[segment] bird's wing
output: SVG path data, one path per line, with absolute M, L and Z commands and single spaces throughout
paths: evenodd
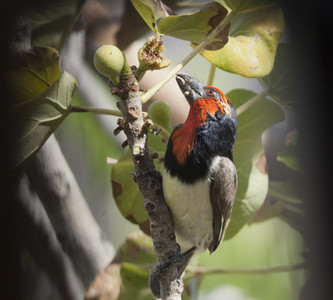
M 225 232 L 227 226 L 229 222 L 236 193 L 237 189 L 238 181 L 236 168 L 233 162 L 229 158 L 225 157 L 218 157 L 214 163 L 214 167 L 212 171 L 211 177 L 210 192 L 210 199 L 212 207 L 213 219 L 213 240 L 209 247 L 209 251 L 211 252 L 215 251 L 218 246 L 223 239 Z

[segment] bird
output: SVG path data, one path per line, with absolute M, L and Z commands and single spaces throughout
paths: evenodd
M 180 254 L 186 254 L 185 262 L 187 263 L 194 253 L 201 253 L 208 249 L 211 253 L 215 251 L 223 239 L 230 220 L 238 183 L 237 171 L 233 159 L 234 147 L 237 135 L 237 117 L 235 109 L 231 102 L 223 92 L 214 86 L 206 86 L 198 80 L 188 75 L 182 74 L 176 74 L 176 80 L 190 107 L 187 117 L 184 123 L 176 126 L 169 138 L 165 154 L 162 175 L 162 184 L 165 201 L 172 215 L 177 243 L 180 247 Z

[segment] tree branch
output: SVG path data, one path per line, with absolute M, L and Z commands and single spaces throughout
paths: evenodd
M 85 286 L 88 287 L 90 283 L 98 273 L 106 267 L 114 255 L 114 251 L 111 244 L 105 238 L 103 233 L 96 222 L 63 155 L 55 138 L 52 135 L 38 153 L 27 173 L 30 181 L 42 202 L 64 250 L 70 257 L 76 270 L 80 276 Z
M 179 254 L 179 248 L 176 242 L 175 237 L 172 218 L 169 210 L 164 201 L 162 186 L 162 178 L 160 173 L 155 170 L 154 164 L 150 153 L 147 146 L 147 134 L 142 112 L 142 105 L 139 92 L 139 85 L 133 74 L 127 74 L 122 76 L 117 90 L 120 100 L 117 104 L 124 117 L 125 121 L 124 131 L 127 137 L 135 168 L 135 179 L 142 194 L 144 201 L 145 208 L 148 214 L 150 222 L 150 230 L 153 241 L 154 249 L 157 259 L 158 265 L 172 257 Z M 150 284 L 152 291 L 156 297 L 164 299 L 180 299 L 183 287 L 181 279 L 177 271 L 177 265 L 172 265 L 166 268 L 163 274 L 156 272 L 156 269 L 151 270 L 150 277 Z
M 24 243 L 30 253 L 36 264 L 41 266 L 54 284 L 64 299 L 69 299 L 78 300 L 83 298 L 84 294 L 84 288 L 81 281 L 78 278 L 70 261 L 64 252 L 56 236 L 45 210 L 36 194 L 30 190 L 29 185 L 28 178 L 24 175 L 20 181 L 16 190 L 17 206 L 16 213 L 19 217 L 18 225 L 20 234 L 20 238 Z

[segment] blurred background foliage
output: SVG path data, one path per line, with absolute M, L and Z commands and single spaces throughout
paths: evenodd
M 258 202 L 254 207 L 245 202 L 246 209 L 251 212 L 247 215 L 233 211 L 241 223 L 230 235 L 229 239 L 212 255 L 206 253 L 193 259 L 190 266 L 201 265 L 217 268 L 251 268 L 280 265 L 291 265 L 303 261 L 304 246 L 301 234 L 302 222 L 302 207 L 292 185 L 297 179 L 299 170 L 295 166 L 295 152 L 290 151 L 290 140 L 287 135 L 295 129 L 292 97 L 287 89 L 277 89 L 273 82 L 284 82 L 285 70 L 275 71 L 282 68 L 285 58 L 280 55 L 286 51 L 283 45 L 278 51 L 278 65 L 271 74 L 259 80 L 245 77 L 216 69 L 213 83 L 229 95 L 232 101 L 241 93 L 250 94 L 248 99 L 266 89 L 270 89 L 269 97 L 275 101 L 258 107 L 259 111 L 249 116 L 243 125 L 247 127 L 254 116 L 266 116 L 267 124 L 261 128 L 256 137 L 256 160 L 265 151 L 267 164 L 263 167 L 268 170 L 267 185 L 258 199 L 255 194 L 260 187 L 254 189 L 252 199 Z M 130 64 L 137 64 L 136 53 L 152 33 L 133 7 L 131 1 L 111 1 L 101 0 L 73 1 L 59 1 L 34 8 L 32 19 L 32 45 L 50 46 L 60 51 L 62 69 L 75 76 L 79 86 L 71 104 L 78 106 L 115 106 L 116 99 L 110 95 L 107 83 L 98 73 L 93 70 L 92 59 L 95 50 L 102 44 L 116 44 L 124 51 Z M 126 139 L 122 136 L 115 138 L 112 132 L 116 125 L 117 117 L 102 117 L 89 114 L 72 114 L 64 120 L 55 133 L 65 155 L 97 221 L 117 250 L 130 234 L 138 230 L 138 226 L 134 225 L 123 217 L 113 197 L 110 179 L 112 165 L 125 154 L 120 144 Z M 294 271 L 290 272 L 265 274 L 239 274 L 225 273 L 195 277 L 187 281 L 187 295 L 194 299 L 257 299 L 297 299 L 305 279 L 305 271 Z M 185 120 L 188 108 L 186 102 L 178 91 L 174 83 L 170 83 L 154 96 L 153 101 L 165 101 L 171 106 L 171 122 L 172 127 Z M 146 288 L 148 273 L 130 266 L 131 260 L 128 265 L 124 264 L 120 272 L 125 286 L 135 281 L 136 292 L 140 287 L 144 290 L 138 299 L 152 299 Z M 189 43 L 166 35 L 163 39 L 165 47 L 164 57 L 169 58 L 175 65 L 193 49 Z M 197 56 L 182 71 L 206 83 L 212 66 L 203 56 Z M 141 84 L 142 89 L 147 89 L 165 75 L 167 71 L 148 72 Z M 185 13 L 184 8 L 178 5 L 178 1 L 164 1 L 173 9 Z M 280 113 L 269 115 L 267 105 L 276 107 Z M 239 10 L 249 10 L 241 5 L 244 1 L 224 1 L 239 4 Z M 74 67 L 71 63 L 73 49 L 78 59 Z M 124 181 L 132 185 L 133 179 L 129 172 Z M 129 294 L 121 294 L 120 299 L 129 299 L 130 290 Z M 281 41 L 288 43 L 288 35 L 284 34 Z M 136 264 L 147 263 L 144 259 L 137 259 Z M 292 190 L 292 200 L 288 199 L 289 191 L 286 186 Z M 102 93 L 104 102 L 96 102 Z M 226 71 L 237 72 L 228 65 Z M 259 5 L 267 5 L 266 1 L 258 1 Z M 158 146 L 156 150 L 161 151 L 164 146 Z M 243 132 L 247 137 L 253 132 Z M 127 263 L 128 259 L 123 259 L 122 263 Z M 156 143 L 162 143 L 157 137 Z M 196 288 L 200 282 L 200 291 Z M 246 77 L 253 77 L 246 72 Z M 57 299 L 51 296 L 47 299 Z M 36 288 L 40 288 L 36 282 Z

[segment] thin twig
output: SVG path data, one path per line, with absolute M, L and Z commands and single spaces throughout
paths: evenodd
M 266 97 L 269 91 L 269 89 L 268 89 L 263 90 L 263 91 L 252 98 L 236 109 L 237 117 L 249 108 L 260 101 Z
M 177 65 L 169 72 L 169 74 L 143 95 L 141 97 L 142 102 L 145 103 L 157 92 L 170 80 L 190 61 L 202 50 L 208 45 L 210 44 L 212 40 L 216 37 L 218 33 L 222 31 L 225 27 L 231 20 L 235 13 L 231 11 L 221 22 L 220 24 L 216 26 L 214 30 L 208 35 L 206 39 L 202 42 L 187 56 Z
M 213 64 L 211 64 L 210 69 L 210 71 L 207 84 L 208 86 L 212 86 L 213 84 L 213 83 L 215 76 L 216 66 Z
M 191 269 L 190 265 L 187 270 L 192 273 L 196 275 L 220 274 L 226 274 L 224 273 L 233 274 L 263 274 L 281 272 L 287 272 L 301 270 L 307 268 L 307 264 L 305 263 L 297 263 L 299 264 L 286 265 L 282 265 L 266 267 L 250 268 L 218 268 L 214 269 L 210 268 L 197 266 L 198 267 L 192 267 Z
M 106 109 L 102 108 L 88 107 L 70 106 L 70 112 L 87 112 L 97 114 L 105 115 L 109 115 L 118 117 L 122 117 L 123 116 L 121 112 L 118 110 Z

